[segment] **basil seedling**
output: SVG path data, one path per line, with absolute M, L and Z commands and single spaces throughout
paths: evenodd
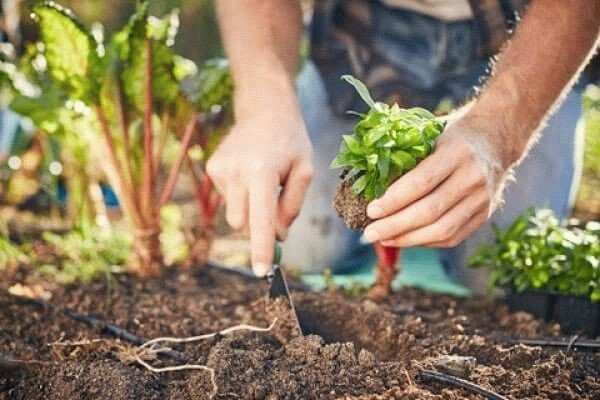
M 391 105 L 374 101 L 365 85 L 360 80 L 346 74 L 341 78 L 352 85 L 370 108 L 366 114 L 358 114 L 360 118 L 351 135 L 344 135 L 339 153 L 331 164 L 331 168 L 343 169 L 342 182 L 338 188 L 333 205 L 351 229 L 362 229 L 368 224 L 369 220 L 366 214 L 366 207 L 369 201 L 381 196 L 391 183 L 413 168 L 433 151 L 436 138 L 442 133 L 445 123 L 423 108 L 404 109 L 395 104 Z

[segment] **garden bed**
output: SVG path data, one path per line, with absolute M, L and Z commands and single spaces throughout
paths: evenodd
M 210 268 L 192 273 L 171 273 L 162 280 L 139 281 L 121 277 L 110 285 L 101 282 L 81 286 L 45 286 L 51 294 L 51 303 L 99 317 L 144 338 L 169 335 L 184 337 L 212 332 L 242 323 L 267 327 L 277 318 L 273 329 L 268 332 L 240 332 L 174 347 L 188 361 L 208 366 L 214 370 L 219 399 L 483 399 L 465 390 L 424 379 L 419 372 L 423 369 L 436 369 L 436 360 L 443 355 L 475 356 L 478 365 L 468 374 L 468 380 L 509 398 L 546 399 L 600 399 L 600 353 L 513 345 L 499 337 L 561 337 L 558 326 L 538 321 L 524 313 L 509 313 L 506 307 L 479 299 L 465 300 L 409 289 L 393 295 L 387 303 L 378 305 L 367 300 L 349 299 L 342 293 L 315 293 L 294 291 L 296 306 L 306 330 L 316 334 L 298 338 L 291 329 L 285 305 L 265 300 L 266 283 Z M 0 353 L 20 360 L 33 361 L 20 370 L 0 371 L 0 399 L 210 399 L 213 386 L 209 370 L 151 373 L 132 359 L 133 346 L 67 318 L 59 312 L 26 304 L 4 293 L 0 297 Z M 5 275 L 2 285 L 5 289 L 17 281 L 33 286 L 34 280 L 19 272 Z M 182 363 L 162 356 L 147 362 L 158 367 Z

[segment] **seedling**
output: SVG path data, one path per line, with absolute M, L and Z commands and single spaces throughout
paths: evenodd
M 428 111 L 421 108 L 402 109 L 397 104 L 389 105 L 374 101 L 363 83 L 351 76 L 346 75 L 341 78 L 354 86 L 360 96 L 370 108 L 366 114 L 358 114 L 360 120 L 355 126 L 352 134 L 344 135 L 339 153 L 331 164 L 331 168 L 339 168 L 343 169 L 342 180 L 334 201 L 335 208 L 348 226 L 352 229 L 363 229 L 369 222 L 366 212 L 368 202 L 380 197 L 393 182 L 413 168 L 433 151 L 435 141 L 444 129 L 445 124 Z
M 344 135 L 339 153 L 331 164 L 331 168 L 342 168 L 342 181 L 337 190 L 334 200 L 334 207 L 350 229 L 363 229 L 371 222 L 367 215 L 366 209 L 369 202 L 381 196 L 393 182 L 413 168 L 433 151 L 435 141 L 445 127 L 445 123 L 423 108 L 402 109 L 396 104 L 391 105 L 374 101 L 365 85 L 354 77 L 346 75 L 341 78 L 351 84 L 369 107 L 367 114 L 357 114 L 360 118 L 351 135 Z M 398 249 L 388 248 L 375 243 L 378 265 L 376 283 L 369 294 L 372 299 L 380 300 L 389 294 L 392 281 L 397 273 Z

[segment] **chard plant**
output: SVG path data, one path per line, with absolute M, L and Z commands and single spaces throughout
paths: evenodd
M 559 221 L 550 209 L 530 210 L 524 213 L 506 230 L 495 229 L 495 243 L 480 248 L 470 261 L 471 267 L 484 267 L 490 270 L 488 285 L 490 290 L 496 287 L 509 287 L 518 292 L 529 290 L 542 290 L 566 295 L 585 296 L 596 302 L 600 302 L 600 223 L 590 222 L 583 228 Z
M 332 168 L 343 170 L 343 181 L 339 188 L 334 204 L 348 226 L 353 229 L 363 229 L 369 222 L 365 212 L 367 203 L 381 196 L 391 183 L 413 168 L 433 151 L 435 141 L 444 129 L 445 123 L 423 108 L 402 109 L 396 104 L 391 105 L 374 101 L 365 85 L 354 77 L 346 75 L 341 78 L 351 84 L 369 107 L 367 114 L 357 114 L 360 118 L 351 134 L 345 135 L 338 154 L 331 164 Z
M 140 1 L 134 14 L 123 28 L 106 41 L 101 29 L 90 30 L 77 20 L 73 13 L 53 2 L 44 2 L 34 6 L 32 15 L 39 25 L 40 35 L 39 54 L 44 58 L 49 84 L 34 95 L 25 96 L 26 100 L 44 102 L 47 96 L 54 96 L 59 109 L 71 108 L 84 117 L 87 127 L 76 130 L 93 153 L 101 157 L 103 169 L 112 187 L 116 190 L 122 211 L 129 225 L 133 243 L 129 265 L 132 272 L 144 277 L 159 275 L 164 261 L 160 243 L 160 211 L 170 199 L 182 167 L 190 157 L 189 149 L 202 131 L 199 118 L 201 95 L 193 99 L 183 88 L 185 82 L 193 79 L 199 73 L 194 63 L 175 54 L 172 48 L 179 24 L 177 12 L 173 12 L 161 18 L 148 15 L 148 2 Z M 164 149 L 175 143 L 178 147 L 175 157 L 168 161 Z M 57 122 L 58 118 L 46 118 Z
M 47 61 L 43 53 L 41 44 L 29 44 L 23 56 L 15 63 L 6 60 L 1 63 L 0 70 L 4 72 L 3 88 L 10 99 L 8 104 L 11 109 L 22 116 L 27 117 L 33 124 L 36 130 L 31 142 L 38 142 L 44 148 L 55 149 L 58 156 L 50 168 L 53 176 L 63 176 L 68 193 L 67 200 L 67 218 L 76 229 L 95 224 L 106 227 L 108 223 L 99 182 L 101 174 L 90 150 L 90 144 L 93 139 L 91 134 L 93 121 L 78 104 L 68 100 L 59 88 L 48 76 Z M 44 180 L 43 174 L 39 180 Z

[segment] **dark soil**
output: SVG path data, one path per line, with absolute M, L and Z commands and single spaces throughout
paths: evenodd
M 333 206 L 345 223 L 350 229 L 361 230 L 365 228 L 371 221 L 367 215 L 367 209 L 368 201 L 361 195 L 356 195 L 352 190 L 350 182 L 344 180 L 338 185 L 333 202 Z
M 280 300 L 273 302 L 265 300 L 266 283 L 207 268 L 199 272 L 171 273 L 163 279 L 143 282 L 122 278 L 108 286 L 101 282 L 81 287 L 45 286 L 53 294 L 50 302 L 100 317 L 145 338 L 164 336 L 184 337 L 214 332 L 243 322 L 266 328 L 277 318 L 274 328 L 268 332 L 240 332 L 174 347 L 188 362 L 205 365 L 213 369 L 218 392 L 213 398 L 224 399 L 483 399 L 464 390 L 419 379 L 421 368 L 448 370 L 436 360 L 445 355 L 473 356 L 478 364 L 466 372 L 469 380 L 512 399 L 600 399 L 600 353 L 571 352 L 503 344 L 499 336 L 560 336 L 559 327 L 541 322 L 524 313 L 510 314 L 504 306 L 479 299 L 461 300 L 447 296 L 428 294 L 412 289 L 395 294 L 384 304 L 348 298 L 342 293 L 309 293 L 294 291 L 295 302 L 307 336 L 299 337 L 293 328 L 286 304 Z M 31 362 L 21 370 L 0 371 L 0 399 L 46 400 L 101 399 L 209 399 L 213 389 L 210 373 L 205 370 L 153 373 L 134 362 L 132 345 L 109 337 L 51 310 L 28 306 L 6 294 L 0 294 L 0 354 Z M 6 287 L 16 282 L 30 285 L 40 282 L 17 273 L 5 275 L 0 286 Z M 158 367 L 183 363 L 161 356 L 147 362 Z

